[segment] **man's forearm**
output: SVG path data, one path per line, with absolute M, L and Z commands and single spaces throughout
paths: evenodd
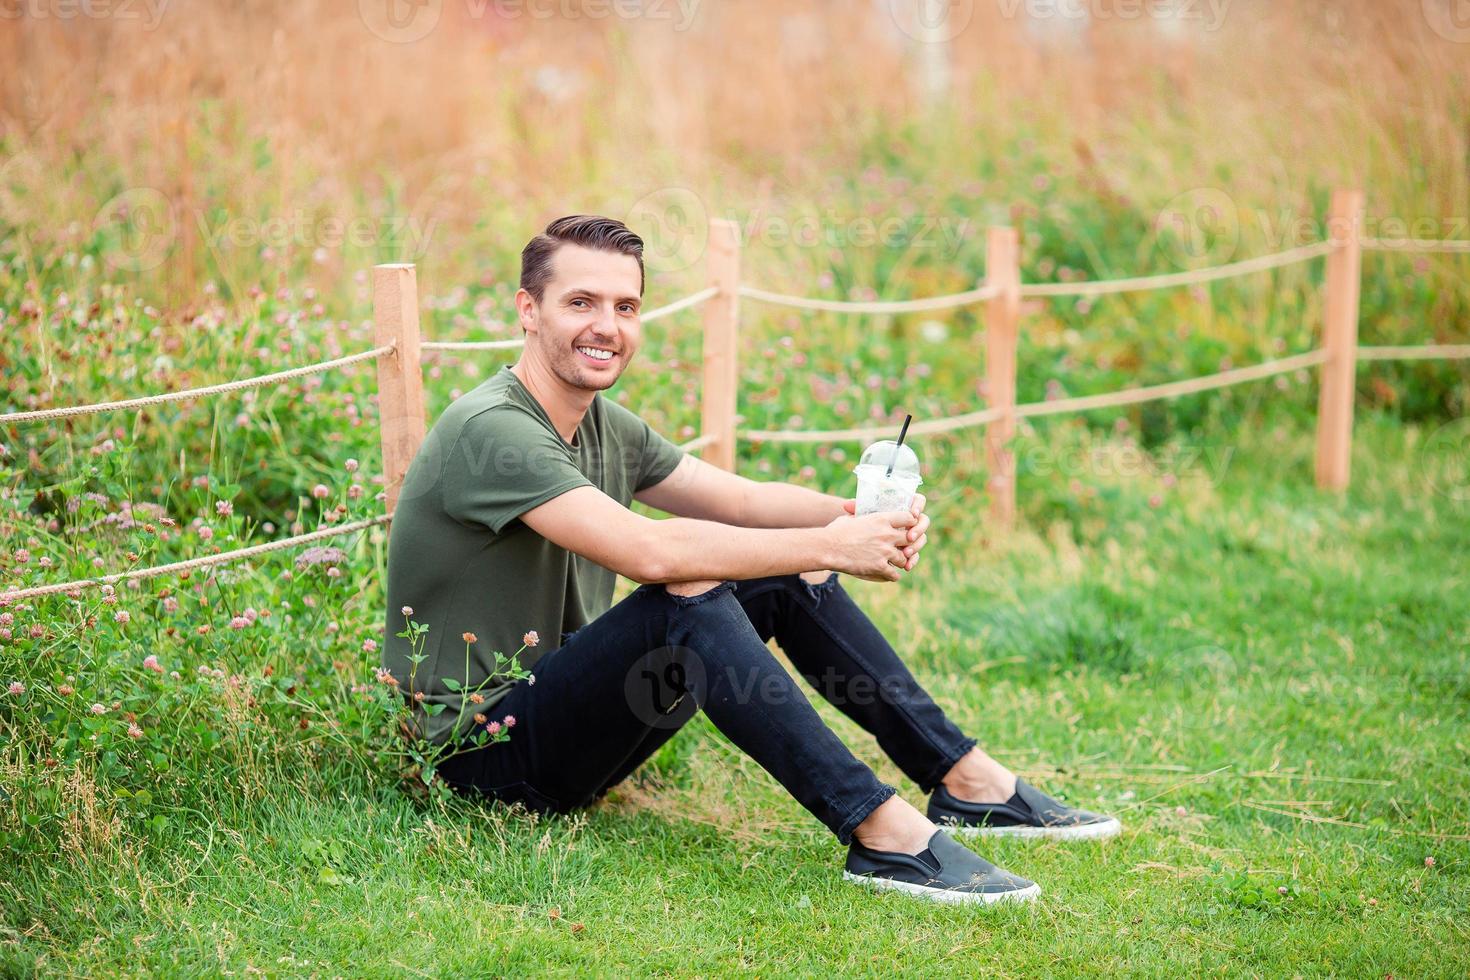
M 783 482 L 754 482 L 748 489 L 742 512 L 741 526 L 753 528 L 794 528 L 823 527 L 845 512 L 843 506 L 844 498 Z
M 652 522 L 654 528 L 648 582 L 676 582 L 700 580 L 736 580 L 797 573 L 828 568 L 835 559 L 830 532 L 824 526 L 774 529 L 738 527 L 717 522 L 686 518 L 672 518 Z

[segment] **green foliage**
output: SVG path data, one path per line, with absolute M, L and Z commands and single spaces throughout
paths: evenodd
M 382 610 L 363 597 L 379 594 L 372 555 L 357 535 L 259 564 L 228 564 L 13 602 L 0 607 L 0 660 L 5 684 L 21 691 L 0 696 L 0 726 L 5 729 L 6 813 L 0 817 L 0 838 L 10 845 L 53 854 L 64 827 L 102 811 L 149 835 L 160 833 L 183 814 L 256 798 L 277 782 L 302 785 L 301 775 L 327 763 L 350 766 L 373 791 L 386 790 L 394 774 L 441 797 L 450 791 L 433 774 L 454 749 L 421 740 L 397 680 L 376 669 Z M 0 557 L 8 588 L 89 579 L 104 570 L 144 567 L 255 544 L 259 528 L 233 509 L 242 487 L 202 473 L 177 494 L 198 517 L 185 523 L 170 517 L 164 505 L 134 502 L 134 446 L 109 445 L 71 479 L 41 487 L 27 481 L 35 474 L 3 469 L 0 477 L 25 489 L 0 496 L 0 527 L 17 547 Z M 321 484 L 294 520 L 324 527 L 361 516 L 348 507 L 364 497 L 354 461 L 333 489 Z M 529 676 L 514 657 L 498 653 L 496 681 Z M 493 734 L 481 725 L 468 744 L 475 748 L 511 737 L 498 723 Z M 430 624 L 406 620 L 418 651 Z M 461 715 L 469 711 L 483 684 L 462 691 Z
M 333 539 L 329 547 L 8 605 L 0 646 L 0 709 L 0 847 L 18 859 L 0 889 L 0 972 L 185 971 L 201 961 L 239 972 L 263 949 L 288 972 L 404 972 L 407 963 L 466 962 L 465 971 L 728 972 L 776 961 L 791 972 L 938 970 L 1008 973 L 1207 972 L 1248 963 L 1259 972 L 1464 973 L 1465 842 L 1467 661 L 1465 551 L 1464 365 L 1423 363 L 1362 368 L 1353 491 L 1341 502 L 1311 487 L 1315 382 L 1309 373 L 1163 403 L 1022 424 L 1015 445 L 1026 534 L 1004 547 L 985 525 L 984 451 L 977 429 L 918 439 L 935 533 L 919 575 L 896 591 L 849 584 L 960 724 L 1011 766 L 1128 821 L 1129 835 L 1109 849 L 999 846 L 986 855 L 1044 882 L 1043 907 L 971 917 L 849 894 L 835 879 L 837 853 L 805 814 L 699 715 L 591 817 L 549 822 L 455 799 L 436 775 L 444 751 L 414 739 L 416 675 L 389 683 L 375 673 L 384 623 L 382 528 Z M 209 400 L 9 429 L 0 434 L 0 588 L 73 580 L 235 548 L 379 514 L 378 477 L 355 464 L 379 455 L 373 372 L 365 366 Z M 9 411 L 184 388 L 352 353 L 373 346 L 365 283 L 294 262 L 257 279 L 232 267 L 187 310 L 150 306 L 145 286 L 105 272 L 106 235 L 35 255 L 0 233 L 0 349 Z M 1060 398 L 1191 376 L 1304 350 L 1316 342 L 1322 273 L 1313 265 L 1204 288 L 1028 306 L 1018 365 L 1021 400 Z M 897 318 L 800 317 L 750 303 L 742 323 L 741 408 L 747 428 L 836 428 L 970 412 L 983 402 L 979 311 Z M 834 207 L 1023 222 L 1024 279 L 1044 282 L 1175 270 L 1148 203 L 1090 190 L 1029 140 L 977 168 L 979 186 L 923 180 L 924 132 L 834 190 Z M 893 247 L 827 249 L 753 241 L 746 264 L 759 286 L 850 298 L 934 294 L 972 287 L 985 272 L 979 223 L 944 249 L 919 248 L 911 221 Z M 1422 263 L 1381 256 L 1365 269 L 1363 342 L 1463 341 L 1466 297 L 1451 256 Z M 691 313 L 647 326 L 639 359 L 612 393 L 675 440 L 696 434 L 701 340 Z M 425 333 L 440 340 L 507 336 L 516 245 L 498 232 L 481 279 L 424 291 Z M 858 447 L 742 443 L 739 464 L 745 474 L 846 493 Z M 442 355 L 425 361 L 431 417 L 501 362 Z M 904 780 L 843 716 L 823 713 L 892 782 Z M 689 277 L 654 274 L 650 304 L 697 288 Z M 435 625 L 406 619 L 402 635 L 418 644 Z M 449 677 L 465 714 L 476 692 Z M 499 654 L 500 676 L 519 676 L 515 657 Z M 764 960 L 740 944 L 757 934 Z

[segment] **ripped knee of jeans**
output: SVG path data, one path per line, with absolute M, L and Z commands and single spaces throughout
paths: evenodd
M 708 585 L 708 582 L 684 583 L 669 583 L 664 587 L 665 594 L 681 608 L 692 606 L 707 601 L 733 589 L 734 585 L 733 580 L 724 580 L 693 594 L 685 594 L 674 589 L 686 586 Z
M 822 581 L 813 581 L 807 578 L 808 573 L 802 573 L 799 577 L 806 592 L 815 602 L 819 603 L 823 597 L 831 592 L 836 586 L 838 573 L 830 570 Z

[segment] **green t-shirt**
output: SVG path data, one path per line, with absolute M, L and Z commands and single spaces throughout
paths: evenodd
M 507 366 L 450 405 L 434 425 L 409 467 L 391 525 L 387 569 L 387 618 L 380 662 L 409 694 L 412 649 L 408 640 L 395 635 L 406 628 L 402 606 L 413 607 L 412 619 L 428 625 L 412 688 L 425 693 L 424 705 L 446 705 L 436 716 L 415 712 L 428 740 L 441 744 L 455 733 L 463 696 L 444 685 L 446 677 L 473 691 L 492 674 L 495 650 L 514 655 L 527 631 L 537 631 L 541 642 L 520 654 L 519 663 L 526 668 L 560 645 L 561 636 L 590 622 L 610 608 L 617 574 L 545 539 L 517 518 L 571 488 L 592 485 L 627 507 L 635 493 L 660 482 L 674 470 L 684 454 L 631 411 L 597 393 L 569 445 L 557 431 L 541 405 Z M 456 738 L 471 732 L 475 712 L 485 713 L 510 690 L 508 680 L 494 680 L 480 691 L 485 702 L 466 705 Z M 467 658 L 462 635 L 476 634 Z

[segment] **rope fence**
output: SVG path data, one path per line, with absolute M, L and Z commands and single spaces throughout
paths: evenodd
M 910 424 L 912 435 L 929 435 L 987 425 L 987 454 L 993 513 L 1004 528 L 1014 515 L 1015 465 L 1007 446 L 1016 420 L 1125 406 L 1221 389 L 1320 366 L 1317 484 L 1324 489 L 1345 490 L 1350 455 L 1354 374 L 1358 362 L 1470 359 L 1470 344 L 1433 344 L 1417 346 L 1359 346 L 1356 340 L 1362 251 L 1470 253 L 1470 241 L 1398 241 L 1359 237 L 1363 203 L 1361 191 L 1336 191 L 1329 220 L 1356 233 L 1242 261 L 1179 273 L 1073 283 L 1021 283 L 1016 232 L 1007 228 L 990 229 L 986 283 L 972 290 L 928 298 L 868 302 L 829 300 L 776 293 L 739 283 L 739 226 L 723 218 L 711 221 L 706 288 L 641 315 L 646 323 L 704 304 L 703 434 L 678 445 L 684 452 L 701 452 L 710 463 L 732 469 L 738 439 L 762 443 L 842 442 L 892 437 L 897 424 L 832 430 L 758 430 L 737 428 L 736 338 L 741 298 L 806 310 L 876 315 L 932 311 L 986 303 L 988 406 L 974 411 Z M 1021 298 L 1089 296 L 1197 285 L 1324 258 L 1328 259 L 1322 347 L 1295 355 L 1198 377 L 1106 393 L 1015 404 L 1016 343 Z M 501 351 L 524 346 L 524 338 L 490 341 L 421 341 L 419 330 L 416 272 L 412 265 L 387 265 L 374 268 L 374 321 L 379 345 L 368 351 L 261 376 L 199 388 L 125 400 L 0 415 L 0 424 L 50 420 L 186 400 L 273 384 L 366 361 L 376 360 L 386 505 L 384 515 L 227 552 L 90 579 L 0 592 L 0 604 L 233 562 L 389 523 L 407 470 L 425 436 L 427 423 L 420 364 L 421 351 Z

